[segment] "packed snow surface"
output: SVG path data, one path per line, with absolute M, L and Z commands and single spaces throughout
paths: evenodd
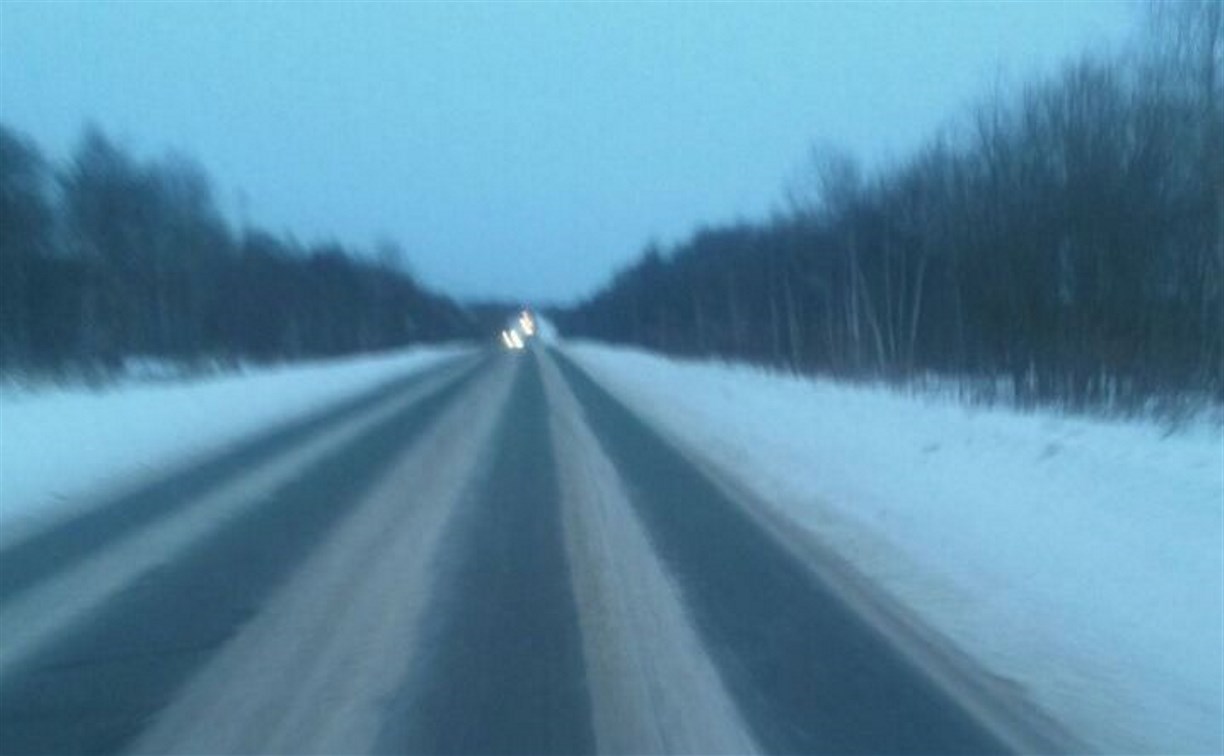
M 422 369 L 463 351 L 459 346 L 415 349 L 364 358 L 316 362 L 173 382 L 129 382 L 94 391 L 84 387 L 25 389 L 5 385 L 0 394 L 0 538 L 65 511 L 81 499 L 159 469 L 178 464 L 248 435 L 340 401 L 393 378 Z
M 1022 687 L 1026 695 L 1089 746 L 1107 752 L 1224 752 L 1224 431 L 1210 424 L 1171 434 L 1153 423 L 1100 420 L 964 406 L 945 399 L 915 397 L 887 389 L 781 376 L 745 366 L 668 360 L 639 351 L 573 344 L 565 349 L 611 390 L 670 435 L 732 474 L 758 497 L 849 562 L 887 594 L 989 671 Z

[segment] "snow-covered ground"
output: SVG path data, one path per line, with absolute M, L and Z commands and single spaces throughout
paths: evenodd
M 0 389 L 0 531 L 12 532 L 57 515 L 80 498 L 136 477 L 177 464 L 265 428 L 340 401 L 393 378 L 423 369 L 466 349 L 451 346 L 415 349 L 356 359 L 342 359 L 209 376 L 195 380 L 121 383 L 97 392 L 85 387 L 22 389 L 9 385 Z
M 854 566 L 886 593 L 993 673 L 1011 681 L 1089 746 L 1107 752 L 1224 752 L 1224 429 L 1210 424 L 1171 434 L 1156 425 L 967 407 L 945 399 L 906 396 L 884 389 L 785 377 L 744 366 L 672 361 L 641 352 L 581 344 L 564 348 L 606 386 L 673 437 L 702 454 Z

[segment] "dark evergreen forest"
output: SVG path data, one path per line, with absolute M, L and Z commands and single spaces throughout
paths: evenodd
M 1125 53 L 1085 55 L 1043 80 L 993 92 L 906 160 L 866 172 L 853 157 L 829 146 L 814 147 L 809 164 L 787 191 L 785 208 L 766 220 L 707 227 L 668 249 L 653 244 L 595 294 L 573 306 L 549 311 L 564 334 L 631 344 L 672 354 L 748 360 L 803 372 L 895 380 L 950 379 L 1023 401 L 1138 408 L 1161 396 L 1224 397 L 1224 5 L 1208 0 L 1153 4 L 1143 42 Z M 486 336 L 504 316 L 502 305 L 464 307 L 414 281 L 400 249 L 390 242 L 368 251 L 334 243 L 308 245 L 249 226 L 236 230 L 224 220 L 204 170 L 183 157 L 138 160 L 96 129 L 88 129 L 65 164 L 50 163 L 32 140 L 0 125 L 0 370 L 54 373 L 77 368 L 113 369 L 136 357 L 193 362 L 271 361 L 339 355 L 426 342 Z
M 476 327 L 462 307 L 414 281 L 400 248 L 389 242 L 365 251 L 334 243 L 307 245 L 251 227 L 235 232 L 219 212 L 208 177 L 195 163 L 178 156 L 140 162 L 97 130 L 88 128 L 67 165 L 51 165 L 31 140 L 0 125 L 0 369 L 53 375 L 68 370 L 111 371 L 133 358 L 170 360 L 178 364 L 248 361 L 263 362 L 338 355 L 476 336 Z
M 1045 80 L 993 93 L 907 161 L 865 175 L 853 158 L 831 148 L 814 149 L 810 167 L 790 190 L 787 209 L 768 221 L 704 228 L 671 249 L 652 246 L 586 301 L 552 313 L 563 332 L 683 355 L 744 359 L 805 372 L 902 380 L 934 375 L 1006 393 L 1014 401 L 1121 407 L 1142 407 L 1158 396 L 1224 396 L 1224 4 L 1190 1 L 1153 5 L 1142 45 L 1124 54 L 1086 55 Z

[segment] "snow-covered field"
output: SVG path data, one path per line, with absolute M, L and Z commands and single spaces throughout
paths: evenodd
M 737 477 L 737 482 L 855 566 L 876 585 L 990 671 L 1021 686 L 1026 694 L 1092 748 L 1107 752 L 1224 752 L 1224 429 L 1210 424 L 1170 434 L 1156 425 L 967 407 L 944 399 L 904 396 L 890 390 L 786 377 L 743 366 L 672 361 L 638 351 L 572 344 L 564 350 L 661 429 Z
M 135 382 L 110 386 L 100 392 L 84 387 L 28 389 L 6 386 L 0 389 L 0 531 L 12 532 L 56 515 L 82 497 L 148 473 L 181 463 L 257 431 L 351 397 L 382 382 L 424 368 L 465 350 L 461 347 L 416 348 L 367 358 L 315 362 L 176 382 Z

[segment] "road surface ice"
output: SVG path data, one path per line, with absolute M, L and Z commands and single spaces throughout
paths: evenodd
M 565 352 L 664 433 L 723 471 L 781 517 L 842 558 L 876 586 L 989 671 L 1016 687 L 1091 748 L 1108 752 L 1224 752 L 1224 439 L 1218 426 L 1168 434 L 1153 425 L 977 408 L 905 396 L 883 389 L 783 377 L 746 366 L 675 361 L 632 350 L 573 344 Z

